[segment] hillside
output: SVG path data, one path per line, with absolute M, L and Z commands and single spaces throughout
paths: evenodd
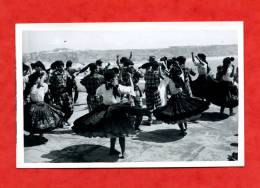
M 49 63 L 59 59 L 64 61 L 71 60 L 75 63 L 79 63 L 84 64 L 88 63 L 93 62 L 97 59 L 101 59 L 107 62 L 111 62 L 115 61 L 115 58 L 118 53 L 121 56 L 129 56 L 130 51 L 133 51 L 133 60 L 135 61 L 142 62 L 146 60 L 150 55 L 154 55 L 158 58 L 164 56 L 170 57 L 175 56 L 184 55 L 182 56 L 190 57 L 191 52 L 197 53 L 201 52 L 205 53 L 208 57 L 225 56 L 237 56 L 238 49 L 237 45 L 212 45 L 210 46 L 176 46 L 167 48 L 151 49 L 140 49 L 118 50 L 73 50 L 64 48 L 60 48 L 49 51 L 44 51 L 31 53 L 23 54 L 23 62 L 31 63 L 40 60 L 44 62 Z

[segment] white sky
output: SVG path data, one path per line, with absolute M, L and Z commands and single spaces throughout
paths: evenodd
M 23 53 L 34 52 L 46 50 L 52 50 L 56 48 L 67 48 L 75 50 L 79 50 L 94 49 L 98 50 L 119 49 L 137 49 L 160 48 L 166 48 L 170 46 L 202 45 L 229 44 L 238 44 L 237 31 L 235 30 L 173 30 L 159 30 L 158 28 L 155 30 L 116 30 L 114 31 L 108 30 L 72 31 L 23 31 Z

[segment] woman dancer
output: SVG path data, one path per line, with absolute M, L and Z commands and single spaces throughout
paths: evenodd
M 185 86 L 183 79 L 179 76 L 183 73 L 181 69 L 176 61 L 175 62 L 174 60 L 172 69 L 170 70 L 169 83 L 169 89 L 172 96 L 171 97 L 168 101 L 166 105 L 155 110 L 154 111 L 153 113 L 156 118 L 163 121 L 167 123 L 178 123 L 178 125 L 181 131 L 181 135 L 185 135 L 186 134 L 187 126 L 187 120 L 188 120 L 194 116 L 196 116 L 209 108 L 209 103 L 196 98 L 193 98 L 187 95 L 182 91 Z
M 200 53 L 194 58 L 194 55 L 192 51 L 192 60 L 195 66 L 197 67 L 198 73 L 199 74 L 197 79 L 196 80 L 191 82 L 190 84 L 192 91 L 193 96 L 202 98 L 203 99 L 208 99 L 210 94 L 210 86 L 211 86 L 213 81 L 213 77 L 211 74 L 211 70 L 206 59 L 206 55 L 202 53 Z M 197 60 L 195 60 L 196 57 Z
M 43 133 L 48 132 L 58 127 L 60 124 L 63 118 L 63 113 L 53 108 L 49 105 L 44 102 L 44 97 L 48 90 L 48 84 L 44 83 L 42 78 L 45 74 L 40 72 L 35 72 L 29 77 L 29 81 L 26 86 L 24 93 L 25 100 L 27 103 L 25 104 L 24 111 L 25 111 L 24 116 L 24 129 L 29 132 L 31 136 L 32 135 L 36 133 L 39 133 L 42 138 L 43 134 Z
M 101 85 L 97 90 L 96 95 L 103 97 L 103 104 L 98 107 L 91 112 L 81 117 L 74 122 L 74 126 L 71 128 L 77 133 L 89 137 L 110 137 L 110 155 L 117 155 L 120 153 L 115 148 L 116 138 L 119 138 L 119 142 L 121 149 L 121 154 L 120 158 L 125 158 L 125 136 L 136 133 L 134 127 L 135 117 L 133 116 L 140 115 L 148 115 L 151 113 L 149 111 L 137 107 L 131 106 L 127 103 L 128 104 L 122 104 L 120 94 L 127 94 L 135 96 L 132 79 L 130 78 L 131 86 L 125 86 L 118 84 L 118 79 L 116 73 L 112 70 L 107 70 L 104 74 L 105 84 Z
M 233 57 L 227 57 L 223 59 L 222 74 L 220 84 L 220 88 L 223 92 L 221 94 L 219 98 L 221 99 L 218 104 L 215 102 L 216 104 L 221 106 L 221 108 L 220 113 L 223 114 L 224 112 L 225 107 L 228 107 L 230 111 L 230 115 L 233 115 L 233 108 L 237 106 L 238 104 L 238 89 L 236 85 L 235 85 L 233 81 L 234 79 L 234 65 L 231 63 L 235 60 L 234 59 Z

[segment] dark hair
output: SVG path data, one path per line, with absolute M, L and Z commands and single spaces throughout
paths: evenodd
M 114 71 L 110 69 L 109 69 L 105 71 L 104 74 L 104 80 L 108 82 L 109 82 L 114 78 L 115 78 L 116 75 Z
M 23 64 L 23 71 L 28 71 L 29 70 L 29 66 L 24 63 Z
M 149 56 L 149 62 L 155 62 L 155 56 Z
M 56 68 L 62 66 L 64 67 L 64 65 L 63 61 L 59 60 L 55 61 L 54 63 L 56 66 Z
M 160 61 L 167 61 L 167 57 L 165 56 L 164 56 L 160 58 Z
M 118 86 L 116 86 L 112 85 L 111 80 L 112 82 L 112 79 L 116 77 L 116 73 L 113 71 L 115 70 L 109 69 L 105 71 L 104 76 L 106 90 L 113 89 L 113 94 L 115 98 L 118 96 L 120 96 L 120 94 L 118 90 Z
M 227 57 L 223 59 L 223 64 L 222 75 L 225 75 L 227 72 L 228 67 L 229 67 L 232 62 L 233 60 L 234 62 L 234 57 Z
M 152 70 L 157 70 L 159 66 L 159 63 L 156 61 L 155 60 L 152 64 Z
M 66 62 L 66 66 L 67 68 L 72 66 L 72 62 L 73 61 L 69 60 Z
M 99 60 L 96 60 L 96 65 L 101 66 L 103 62 L 101 59 L 97 59 Z
M 114 71 L 115 74 L 119 74 L 120 73 L 119 68 L 115 67 L 114 67 L 110 70 Z
M 91 63 L 90 65 L 89 63 L 89 68 L 91 72 L 93 72 L 97 70 L 97 65 L 95 63 Z
M 35 72 L 29 76 L 29 80 L 27 84 L 26 85 L 24 92 L 24 98 L 26 98 L 30 93 L 30 91 L 33 85 L 35 85 L 39 77 L 40 78 L 45 74 L 41 72 Z
M 187 59 L 183 56 L 179 56 L 175 59 L 179 62 L 180 65 L 185 64 L 186 60 Z
M 55 70 L 57 67 L 57 63 L 55 62 L 57 61 L 53 62 L 50 66 L 51 69 Z
M 34 69 L 38 67 L 39 67 L 44 70 L 46 71 L 44 64 L 40 61 L 36 61 L 34 64 Z
M 197 55 L 199 58 L 199 59 L 208 64 L 208 62 L 206 60 L 206 55 L 202 53 L 200 53 Z

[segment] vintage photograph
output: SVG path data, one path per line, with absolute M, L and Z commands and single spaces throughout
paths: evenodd
M 17 130 L 17 168 L 84 168 L 189 167 L 244 166 L 244 123 L 243 22 L 146 22 L 142 23 L 84 23 L 62 24 L 16 24 Z

